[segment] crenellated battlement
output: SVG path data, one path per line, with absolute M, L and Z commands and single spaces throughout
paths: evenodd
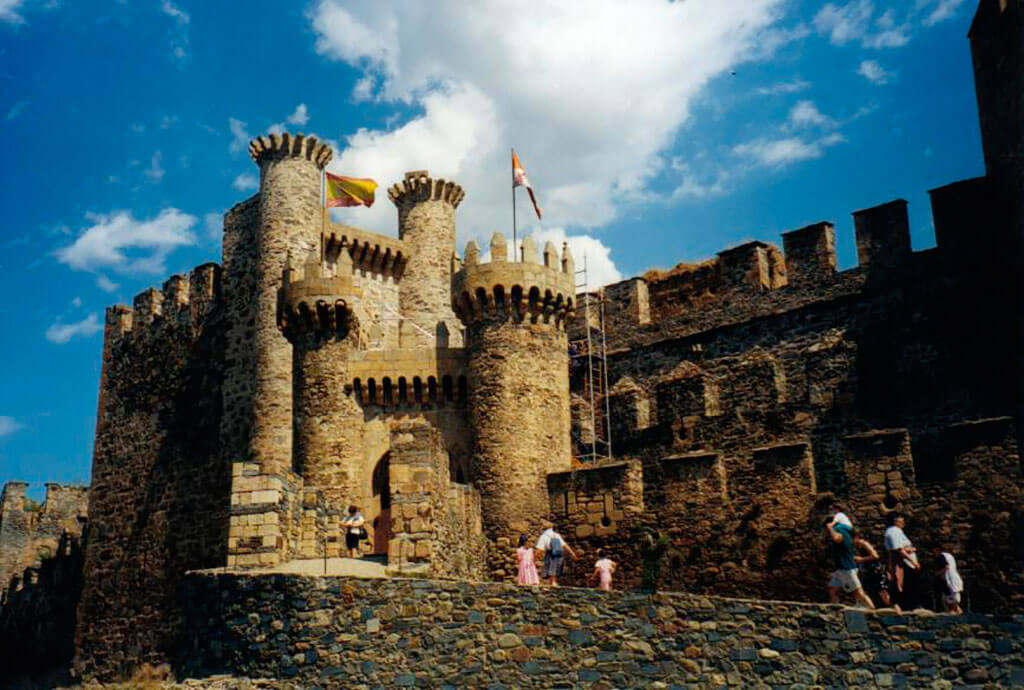
M 195 267 L 188 275 L 177 274 L 165 281 L 161 288 L 147 288 L 135 296 L 131 307 L 124 305 L 112 305 L 106 309 L 105 320 L 108 334 L 115 337 L 122 337 L 132 333 L 135 338 L 143 337 L 160 328 L 163 323 L 172 321 L 198 329 L 213 310 L 219 305 L 221 298 L 221 269 L 219 265 L 211 262 Z
M 322 264 L 317 254 L 311 254 L 300 274 L 292 265 L 290 256 L 285 268 L 279 296 L 278 325 L 289 340 L 293 340 L 303 334 L 314 334 L 320 338 L 346 337 L 350 330 L 353 317 L 351 305 L 351 299 L 361 294 L 361 290 L 353 285 L 350 256 L 345 252 L 341 252 L 333 275 L 326 275 Z
M 252 140 L 249 145 L 249 153 L 254 162 L 261 166 L 265 161 L 278 160 L 291 157 L 298 158 L 304 158 L 313 162 L 322 170 L 327 166 L 333 155 L 333 151 L 329 145 L 321 142 L 314 136 L 305 136 L 301 133 L 294 135 L 286 132 L 281 134 L 274 133 L 267 135 L 262 135 Z
M 381 235 L 350 226 L 331 224 L 329 230 L 323 233 L 324 256 L 327 261 L 334 263 L 343 251 L 348 254 L 353 269 L 382 275 L 396 280 L 400 278 L 410 258 L 410 252 L 405 242 L 398 238 Z
M 468 242 L 459 270 L 453 275 L 452 308 L 465 325 L 480 320 L 507 320 L 552 323 L 560 327 L 573 315 L 575 304 L 575 273 L 574 262 L 568 246 L 564 244 L 561 258 L 552 242 L 546 242 L 543 253 L 543 263 L 539 263 L 536 245 L 530 236 L 523 240 L 520 262 L 509 262 L 507 242 L 503 234 L 495 233 L 491 241 L 491 262 L 479 263 L 479 247 L 472 241 Z
M 431 178 L 427 170 L 407 172 L 403 181 L 393 185 L 388 190 L 389 199 L 399 208 L 416 203 L 433 200 L 442 200 L 447 202 L 456 209 L 466 195 L 462 187 L 455 182 Z

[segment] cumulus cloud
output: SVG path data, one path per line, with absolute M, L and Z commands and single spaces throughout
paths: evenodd
M 757 89 L 757 94 L 762 95 L 791 94 L 805 90 L 811 86 L 810 82 L 799 79 L 779 82 L 766 87 L 761 87 Z
M 459 213 L 460 230 L 479 239 L 509 225 L 509 146 L 517 147 L 545 211 L 545 222 L 555 227 L 596 228 L 614 219 L 624 204 L 643 197 L 652 181 L 664 167 L 662 157 L 689 116 L 693 100 L 709 80 L 743 62 L 765 56 L 761 41 L 779 22 L 783 0 L 722 0 L 713 3 L 640 0 L 628 3 L 606 0 L 583 4 L 544 2 L 527 14 L 497 0 L 469 4 L 448 0 L 426 5 L 383 1 L 360 7 L 358 12 L 339 0 L 318 0 L 310 12 L 318 52 L 362 72 L 352 98 L 415 108 L 416 115 L 395 126 L 360 130 L 344 139 L 330 169 L 343 174 L 375 177 L 383 186 L 400 180 L 406 170 L 429 169 L 434 176 L 457 180 L 468 189 Z M 383 199 L 371 209 L 345 210 L 339 215 L 344 221 L 383 230 L 395 227 L 395 210 Z
M 96 314 L 92 313 L 80 321 L 72 323 L 62 323 L 59 319 L 47 328 L 45 334 L 46 339 L 57 344 L 64 344 L 76 337 L 90 337 L 103 329 Z
M 307 124 L 309 119 L 307 107 L 304 103 L 300 103 L 292 114 L 286 118 L 286 123 L 301 126 Z
M 587 279 L 588 287 L 592 289 L 620 281 L 624 278 L 611 257 L 610 250 L 601 240 L 588 234 L 568 235 L 563 227 L 543 229 L 533 233 L 532 237 L 537 246 L 538 254 L 542 255 L 545 243 L 551 241 L 561 256 L 563 243 L 567 243 L 574 260 L 577 270 L 582 270 L 586 258 Z M 581 274 L 579 282 L 584 280 Z
M 11 435 L 22 428 L 22 425 L 13 418 L 14 417 L 8 416 L 0 415 L 0 437 Z
M 929 10 L 928 15 L 924 18 L 923 23 L 926 26 L 930 26 L 951 18 L 955 15 L 959 7 L 963 4 L 964 0 L 918 0 L 918 5 Z
M 259 179 L 254 173 L 242 173 L 237 176 L 232 183 L 233 188 L 240 191 L 256 190 L 259 186 Z
M 104 275 L 101 274 L 96 277 L 96 285 L 102 290 L 106 292 L 111 293 L 115 291 L 119 288 L 119 284 L 114 282 Z
M 20 24 L 25 22 L 24 18 L 18 13 L 18 9 L 22 6 L 24 0 L 0 0 L 0 21 L 15 24 Z
M 821 113 L 813 102 L 809 100 L 802 100 L 795 104 L 791 110 L 789 116 L 790 123 L 795 127 L 829 127 L 834 125 L 834 121 L 829 117 Z
M 238 153 L 247 149 L 249 141 L 252 138 L 246 129 L 246 123 L 234 118 L 229 118 L 229 128 L 232 138 L 229 148 L 232 153 Z
M 86 218 L 92 225 L 84 229 L 73 243 L 55 250 L 57 260 L 75 270 L 95 272 L 108 269 L 124 273 L 160 274 L 166 272 L 165 259 L 171 252 L 180 247 L 193 245 L 197 242 L 192 230 L 198 219 L 175 208 L 164 209 L 156 218 L 138 221 L 127 211 L 119 211 L 109 214 L 87 213 Z
M 733 155 L 759 166 L 779 168 L 800 161 L 820 158 L 826 149 L 846 140 L 840 134 L 836 133 L 811 141 L 801 137 L 786 137 L 778 139 L 763 138 L 735 146 L 732 150 Z
M 887 83 L 892 75 L 887 71 L 875 60 L 863 60 L 858 67 L 857 73 L 867 79 L 871 82 L 879 85 Z
M 831 3 L 824 5 L 814 17 L 813 24 L 819 34 L 828 36 L 831 43 L 838 45 L 844 45 L 851 42 L 860 42 L 863 47 L 877 49 L 903 46 L 910 40 L 910 24 L 906 21 L 897 24 L 893 10 L 887 10 L 872 22 L 875 7 L 872 0 L 853 0 L 842 6 Z

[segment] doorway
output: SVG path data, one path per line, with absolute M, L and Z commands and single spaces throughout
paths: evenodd
M 377 511 L 372 523 L 373 533 L 373 554 L 386 556 L 391 535 L 391 504 L 389 470 L 390 452 L 383 455 L 377 463 L 372 474 L 372 495 Z

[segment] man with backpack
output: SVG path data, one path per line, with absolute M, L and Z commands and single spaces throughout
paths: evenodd
M 560 534 L 555 531 L 553 523 L 544 520 L 543 525 L 544 529 L 536 545 L 536 550 L 543 552 L 543 577 L 547 578 L 550 586 L 558 587 L 557 578 L 561 573 L 566 553 L 574 559 L 578 558 L 576 552 L 571 548 Z

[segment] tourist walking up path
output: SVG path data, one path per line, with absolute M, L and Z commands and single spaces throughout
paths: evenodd
M 595 563 L 593 576 L 598 580 L 598 587 L 606 592 L 612 590 L 612 576 L 618 565 L 607 555 L 606 550 L 602 549 L 598 551 L 599 560 Z
M 853 531 L 847 525 L 831 521 L 826 525 L 832 544 L 832 555 L 834 569 L 828 584 L 828 590 L 831 603 L 840 603 L 840 592 L 844 592 L 853 596 L 856 600 L 870 609 L 874 608 L 873 603 L 864 591 L 859 579 L 853 537 Z
M 564 563 L 564 557 L 566 553 L 575 560 L 578 556 L 559 533 L 555 531 L 553 523 L 545 520 L 544 525 L 545 529 L 538 540 L 535 548 L 543 553 L 543 576 L 547 579 L 550 586 L 558 586 L 557 579 L 561 574 Z
M 917 606 L 918 577 L 919 565 L 916 550 L 903 530 L 907 521 L 902 513 L 894 512 L 887 516 L 888 527 L 885 533 L 885 546 L 888 558 L 890 594 L 894 607 L 898 610 L 910 610 Z
M 519 537 L 516 555 L 518 566 L 517 584 L 522 585 L 539 585 L 539 578 L 535 563 L 534 550 L 527 545 L 528 539 L 527 535 L 524 534 Z

